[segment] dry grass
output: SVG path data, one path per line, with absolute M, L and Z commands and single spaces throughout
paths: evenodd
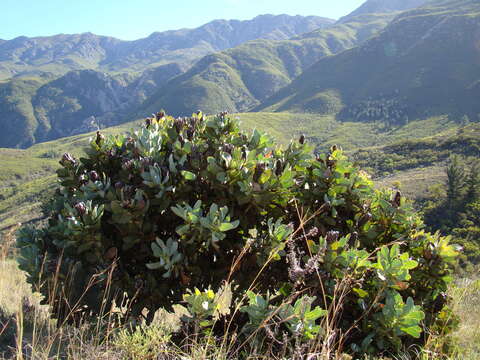
M 446 180 L 445 167 L 444 163 L 439 165 L 411 169 L 403 171 L 400 171 L 388 176 L 375 179 L 375 184 L 377 188 L 397 188 L 399 187 L 403 194 L 408 198 L 418 200 L 426 198 L 429 194 L 429 190 L 433 185 L 445 183 Z
M 455 335 L 456 340 L 458 343 L 459 351 L 458 358 L 467 359 L 480 359 L 480 279 L 462 279 L 457 282 L 457 286 L 451 289 L 451 293 L 454 300 L 453 309 L 460 318 L 460 326 Z

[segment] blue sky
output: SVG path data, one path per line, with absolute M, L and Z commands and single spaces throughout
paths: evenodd
M 338 18 L 350 12 L 362 4 L 365 0 L 205 0 L 0 0 L 2 19 L 0 26 L 0 39 L 11 39 L 18 36 L 43 36 L 61 33 L 72 33 L 91 32 L 101 35 L 107 35 L 129 40 L 145 37 L 155 31 L 159 31 L 198 26 L 215 19 L 249 19 L 264 13 L 298 15 L 313 15 Z

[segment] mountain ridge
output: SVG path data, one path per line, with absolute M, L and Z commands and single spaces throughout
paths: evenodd
M 195 29 L 172 30 L 165 33 L 156 33 L 139 41 L 123 42 L 115 38 L 98 36 L 91 33 L 32 38 L 20 37 L 0 44 L 0 114 L 0 125 L 9 129 L 8 133 L 0 133 L 0 147 L 27 147 L 37 142 L 93 130 L 97 127 L 111 126 L 127 120 L 126 115 L 148 98 L 168 80 L 185 72 L 196 58 L 214 52 L 219 48 L 229 47 L 253 37 L 284 38 L 331 24 L 333 20 L 313 16 L 263 15 L 247 21 L 229 21 L 217 20 Z M 1 81 L 1 73 L 17 71 L 19 75 L 7 81 Z M 98 86 L 94 90 L 89 83 L 89 78 Z M 35 78 L 36 87 L 27 82 Z M 16 60 L 14 66 L 7 61 L 12 59 Z M 29 61 L 34 62 L 32 66 L 28 65 Z
M 37 74 L 41 71 L 62 74 L 72 70 L 89 69 L 98 69 L 104 71 L 139 71 L 153 65 L 160 65 L 170 62 L 189 64 L 195 59 L 210 53 L 238 45 L 243 42 L 260 38 L 286 39 L 302 33 L 333 24 L 334 20 L 316 16 L 262 15 L 250 20 L 215 20 L 197 28 L 173 30 L 152 33 L 149 37 L 131 41 L 126 41 L 107 36 L 97 35 L 88 32 L 80 34 L 62 34 L 30 38 L 22 36 L 0 43 L 0 79 L 6 79 L 13 76 Z
M 475 95 L 480 88 L 480 64 L 476 60 L 480 55 L 480 48 L 477 43 L 480 32 L 480 4 L 474 1 L 458 0 L 423 7 L 401 13 L 380 33 L 358 47 L 318 61 L 292 82 L 254 110 L 259 111 L 284 111 L 330 113 L 340 113 L 340 117 L 362 121 L 385 121 L 397 125 L 407 122 L 411 118 L 444 114 L 476 116 L 480 109 L 476 104 Z
M 360 15 L 376 13 L 399 12 L 409 10 L 426 4 L 430 0 L 367 0 L 359 7 L 349 14 L 345 16 L 340 18 L 336 23 L 343 23 L 348 21 L 352 18 Z
M 324 18 L 281 15 L 263 15 L 249 21 L 227 20 L 215 20 L 198 28 L 174 30 L 153 34 L 137 41 L 123 42 L 117 39 L 87 33 L 75 35 L 76 43 L 63 43 L 64 51 L 58 53 L 63 65 L 75 69 L 63 74 L 51 75 L 56 65 L 51 63 L 34 67 L 37 74 L 24 73 L 11 87 L 0 81 L 0 92 L 8 95 L 0 99 L 1 124 L 8 122 L 9 134 L 0 134 L 0 146 L 27 147 L 37 142 L 93 130 L 98 127 L 110 126 L 148 115 L 163 108 L 173 115 L 188 115 L 199 109 L 209 114 L 222 111 L 237 112 L 256 110 L 279 111 L 306 111 L 340 115 L 348 120 L 361 118 L 373 99 L 374 112 L 388 117 L 395 112 L 400 113 L 400 120 L 406 120 L 404 105 L 390 94 L 388 68 L 369 69 L 367 62 L 355 61 L 373 40 L 382 36 L 376 53 L 368 59 L 374 63 L 390 52 L 391 64 L 400 59 L 399 50 L 423 41 L 416 34 L 426 34 L 425 26 L 414 26 L 412 31 L 394 27 L 392 23 L 401 21 L 404 13 L 393 8 L 387 13 L 364 14 L 361 7 L 350 14 L 349 20 L 331 25 L 332 21 Z M 31 50 L 15 55 L 52 60 L 51 47 L 42 48 L 31 39 L 23 37 L 15 40 L 20 43 L 28 42 Z M 427 24 L 432 4 L 407 12 L 410 19 L 418 18 Z M 381 32 L 389 25 L 397 34 L 394 43 Z M 469 0 L 454 0 L 460 15 L 468 7 Z M 215 49 L 232 46 L 259 34 L 268 38 L 251 40 L 221 51 Z M 246 22 L 255 33 L 248 33 L 247 26 L 240 35 L 235 33 Z M 326 72 L 322 65 L 337 61 L 331 59 L 345 59 L 345 63 L 332 63 Z M 109 52 L 97 43 L 116 44 Z M 322 92 L 315 88 L 326 84 L 329 75 L 331 84 Z M 9 55 L 0 53 L 0 70 L 7 65 L 1 60 Z M 14 41 L 9 44 L 11 57 L 17 48 Z M 314 87 L 295 96 L 296 91 L 311 85 Z M 300 83 L 301 87 L 289 95 L 287 89 L 292 89 Z M 412 60 L 407 71 L 415 69 L 417 64 Z M 469 92 L 474 93 L 479 85 L 471 84 Z M 317 69 L 326 73 L 325 79 L 317 74 Z M 452 12 L 452 0 L 444 2 Z M 348 70 L 350 75 L 346 78 L 340 69 Z M 369 89 L 384 86 L 376 93 Z M 378 93 L 385 93 L 382 99 L 376 99 Z M 314 30 L 297 34 L 314 26 Z M 257 27 L 259 22 L 265 23 L 263 27 Z M 415 117 L 429 115 L 416 113 Z M 30 78 L 37 82 L 29 83 Z M 287 92 L 287 98 L 281 97 Z
M 168 111 L 175 115 L 185 115 L 199 108 L 210 114 L 226 110 L 230 112 L 245 111 L 258 105 L 264 100 L 288 84 L 304 70 L 321 58 L 350 48 L 379 31 L 393 18 L 392 14 L 378 14 L 375 16 L 353 19 L 351 23 L 334 25 L 325 29 L 318 29 L 312 32 L 283 41 L 253 40 L 231 49 L 205 56 L 184 74 L 171 80 L 144 104 L 144 109 L 137 110 L 136 115 L 143 116 L 159 108 L 168 107 Z

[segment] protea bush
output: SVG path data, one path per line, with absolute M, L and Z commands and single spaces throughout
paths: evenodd
M 303 135 L 282 149 L 270 137 L 255 130 L 250 133 L 241 131 L 236 120 L 225 114 L 207 118 L 200 113 L 188 118 L 173 118 L 159 112 L 133 134 L 107 137 L 97 132 L 84 158 L 77 159 L 67 153 L 63 156 L 58 174 L 60 186 L 49 208 L 49 224 L 40 229 L 23 228 L 18 237 L 22 267 L 28 274 L 28 280 L 43 294 L 59 321 L 97 316 L 128 303 L 128 316 L 152 318 L 157 310 L 186 300 L 193 314 L 202 312 L 202 326 L 214 327 L 215 320 L 224 315 L 243 335 L 267 324 L 265 338 L 271 339 L 286 332 L 302 339 L 328 342 L 352 353 L 392 351 L 413 344 L 423 344 L 436 328 L 448 333 L 449 312 L 445 292 L 451 279 L 451 268 L 457 254 L 447 238 L 424 232 L 421 220 L 400 193 L 375 190 L 367 174 L 358 169 L 335 146 L 326 154 L 314 155 Z M 214 292 L 228 284 L 233 291 L 229 304 L 238 303 L 241 311 L 210 311 L 217 298 Z

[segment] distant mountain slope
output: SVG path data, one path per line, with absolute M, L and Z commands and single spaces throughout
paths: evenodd
M 138 106 L 159 87 L 175 76 L 180 74 L 185 70 L 175 63 L 171 63 L 146 70 L 140 77 L 132 78 L 127 75 L 113 75 L 93 70 L 77 70 L 69 72 L 57 79 L 45 78 L 31 79 L 19 78 L 0 84 L 0 126 L 8 131 L 0 132 L 0 147 L 27 147 L 35 143 L 89 131 L 102 127 L 113 125 L 124 121 L 125 113 Z
M 33 134 L 38 125 L 34 113 L 32 100 L 36 92 L 44 83 L 39 79 L 15 79 L 6 83 L 0 83 L 0 141 L 1 147 L 25 147 L 31 145 L 35 140 Z
M 399 141 L 392 144 L 376 147 L 366 148 L 355 151 L 352 156 L 361 167 L 369 171 L 370 174 L 376 176 L 383 176 L 391 174 L 397 171 L 410 170 L 416 168 L 436 165 L 445 163 L 454 153 L 463 157 L 473 157 L 480 158 L 480 124 L 470 124 L 460 128 L 454 132 L 417 139 L 411 139 Z
M 420 199 L 426 196 L 428 192 L 428 188 L 434 184 L 446 182 L 445 166 L 452 155 L 458 155 L 470 162 L 480 160 L 480 124 L 470 124 L 454 131 L 419 139 L 411 139 L 398 141 L 390 145 L 360 149 L 351 154 L 357 165 L 369 172 L 377 181 L 380 186 L 391 186 L 399 182 L 403 192 L 412 199 Z
M 402 124 L 413 118 L 449 113 L 457 118 L 465 114 L 476 120 L 480 110 L 478 96 L 480 89 L 480 2 L 471 0 L 457 0 L 438 3 L 402 13 L 379 34 L 362 45 L 337 55 L 321 59 L 286 87 L 264 102 L 257 110 L 270 111 L 296 111 L 324 113 L 339 113 L 340 118 L 358 121 L 382 121 L 393 124 Z
M 61 74 L 70 70 L 90 68 L 97 68 L 100 62 L 112 55 L 113 50 L 123 42 L 112 37 L 99 36 L 89 33 L 84 34 L 66 35 L 62 34 L 53 36 L 29 38 L 24 36 L 18 37 L 0 44 L 0 78 L 4 79 L 20 75 L 37 75 L 43 72 L 49 72 L 57 74 Z
M 351 13 L 339 19 L 337 23 L 343 23 L 347 22 L 352 18 L 360 15 L 376 13 L 383 13 L 403 11 L 415 8 L 423 5 L 430 0 L 368 0 L 358 8 Z
M 124 42 L 119 46 L 116 54 L 110 59 L 105 60 L 102 65 L 114 69 L 137 66 L 145 61 L 154 61 L 145 59 L 148 52 L 159 58 L 161 62 L 175 60 L 180 57 L 192 58 L 192 56 L 199 57 L 200 53 L 206 54 L 234 47 L 251 40 L 260 39 L 285 40 L 300 34 L 331 25 L 334 21 L 330 19 L 313 16 L 308 17 L 283 15 L 260 15 L 251 20 L 244 21 L 234 20 L 216 20 L 195 29 L 186 29 L 155 33 L 146 38 L 131 42 Z M 190 49 L 188 54 L 181 54 L 181 50 Z
M 337 25 L 283 41 L 255 40 L 222 52 L 209 55 L 201 59 L 187 72 L 169 82 L 147 101 L 138 112 L 139 115 L 145 115 L 156 109 L 165 107 L 175 115 L 189 114 L 197 109 L 202 109 L 206 112 L 213 113 L 225 110 L 232 112 L 249 110 L 254 107 L 283 87 L 287 85 L 307 68 L 320 58 L 340 52 L 356 45 L 385 27 L 392 18 L 390 14 L 357 17 L 349 23 Z
M 302 34 L 293 38 L 296 40 L 319 38 L 323 40 L 333 51 L 333 53 L 339 52 L 334 50 L 336 46 L 341 46 L 344 50 L 358 45 L 385 28 L 391 20 L 392 21 L 399 12 L 387 12 L 385 13 L 372 13 L 359 15 L 351 18 L 346 22 L 342 23 L 338 22 L 334 25 L 325 29 L 318 29 L 311 32 Z
M 263 15 L 247 21 L 227 20 L 216 20 L 198 28 L 154 33 L 149 37 L 135 41 L 123 41 L 109 37 L 99 36 L 90 33 L 75 35 L 60 35 L 49 37 L 30 38 L 22 37 L 0 43 L 0 126 L 10 130 L 0 133 L 0 147 L 26 147 L 38 142 L 92 130 L 99 126 L 110 126 L 125 121 L 125 117 L 170 79 L 186 71 L 195 59 L 209 53 L 235 46 L 245 41 L 258 38 L 275 39 L 284 39 L 333 24 L 333 20 L 313 16 Z M 18 75 L 8 84 L 1 78 Z
M 48 139 L 71 135 L 73 130 L 89 124 L 82 124 L 87 121 L 97 123 L 96 116 L 121 111 L 129 97 L 125 84 L 120 79 L 114 78 L 106 74 L 90 70 L 69 72 L 64 76 L 39 88 L 33 99 L 35 114 L 39 122 L 40 128 L 35 132 L 37 141 L 44 141 Z M 88 126 L 83 132 L 89 131 Z
M 149 37 L 133 41 L 124 41 L 110 37 L 94 35 L 90 33 L 29 38 L 20 37 L 7 41 L 0 41 L 0 79 L 5 79 L 17 75 L 37 75 L 42 72 L 51 72 L 59 74 L 78 69 L 100 69 L 104 71 L 123 71 L 142 70 L 151 65 L 159 65 L 172 62 L 184 64 L 210 53 L 236 46 L 247 41 L 261 38 L 268 39 L 286 39 L 300 34 L 331 25 L 334 21 L 330 19 L 314 16 L 262 15 L 250 20 L 243 21 L 233 20 L 216 20 L 194 29 L 185 29 L 153 33 Z

